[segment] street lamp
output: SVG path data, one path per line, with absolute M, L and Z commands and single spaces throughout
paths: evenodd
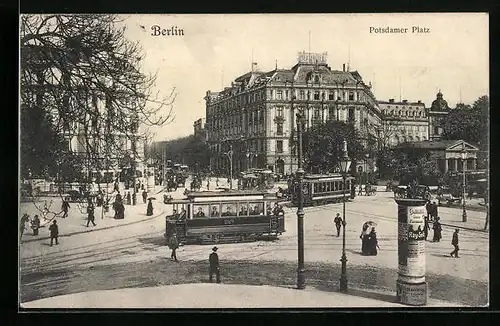
M 345 231 L 346 225 L 345 206 L 346 178 L 351 166 L 351 161 L 348 155 L 347 147 L 347 143 L 344 139 L 343 144 L 343 157 L 339 161 L 340 170 L 342 174 L 343 182 L 343 232 L 342 251 L 341 264 L 342 262 L 341 268 L 340 287 L 340 291 L 347 294 L 348 286 L 346 266 L 347 261 L 345 249 L 345 235 L 346 237 Z
M 466 172 L 467 152 L 465 148 L 465 144 L 463 144 L 463 147 L 461 153 L 462 165 L 463 179 L 462 186 L 463 190 L 462 197 L 463 195 L 462 206 L 463 210 L 462 217 L 462 222 L 467 222 L 466 201 Z
M 365 156 L 366 160 L 365 158 L 365 171 L 366 177 L 365 190 L 365 194 L 368 195 L 368 193 L 366 193 L 366 186 L 368 183 L 368 165 L 369 153 L 366 153 Z
M 303 181 L 304 171 L 302 165 L 302 131 L 304 124 L 304 113 L 301 108 L 296 115 L 297 124 L 298 142 L 298 168 L 296 172 L 298 189 L 297 190 L 298 201 L 297 218 L 298 242 L 298 258 L 297 281 L 297 289 L 304 289 L 305 287 L 304 255 L 304 229 L 303 220 L 304 216 L 303 201 Z
M 230 183 L 230 189 L 232 189 L 232 185 L 233 163 L 233 146 L 234 145 L 230 144 L 230 149 L 229 151 L 224 153 L 229 159 L 230 163 L 230 179 L 229 177 Z

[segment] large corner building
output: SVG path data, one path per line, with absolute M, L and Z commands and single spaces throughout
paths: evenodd
M 215 154 L 211 161 L 211 169 L 215 171 L 227 171 L 232 161 L 234 173 L 250 167 L 268 168 L 279 174 L 293 173 L 297 167 L 296 150 L 296 112 L 303 108 L 306 121 L 306 128 L 330 120 L 337 120 L 353 123 L 359 131 L 365 145 L 375 144 L 381 122 L 381 114 L 377 101 L 371 91 L 371 85 L 366 85 L 357 71 L 348 71 L 345 66 L 338 70 L 330 68 L 326 61 L 326 53 L 312 53 L 300 52 L 296 65 L 289 69 L 277 69 L 267 72 L 262 72 L 255 69 L 235 79 L 230 86 L 219 92 L 207 91 L 205 99 L 206 103 L 206 128 L 208 144 Z

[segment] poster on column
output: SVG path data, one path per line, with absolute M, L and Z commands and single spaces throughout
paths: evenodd
M 407 232 L 408 236 L 407 249 L 407 275 L 417 277 L 425 275 L 425 236 L 424 229 L 425 225 L 424 220 L 426 212 L 425 207 L 408 207 L 408 215 Z

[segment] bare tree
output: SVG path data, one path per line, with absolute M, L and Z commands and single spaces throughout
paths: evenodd
M 378 136 L 379 150 L 383 150 L 392 147 L 392 143 L 394 139 L 403 139 L 406 133 L 403 127 L 402 128 L 402 123 L 399 119 L 391 117 L 383 117 L 381 124 L 378 127 Z
M 147 127 L 163 125 L 173 120 L 172 110 L 175 99 L 175 88 L 165 96 L 153 91 L 157 75 L 141 73 L 140 64 L 145 57 L 138 43 L 131 42 L 124 37 L 125 28 L 116 28 L 120 18 L 115 15 L 78 14 L 80 15 L 21 15 L 20 51 L 21 81 L 21 113 L 38 107 L 51 116 L 54 130 L 59 134 L 69 138 L 76 137 L 81 145 L 80 154 L 85 156 L 88 171 L 95 169 L 99 170 L 117 165 L 117 161 L 125 155 L 137 155 L 136 143 L 142 132 L 147 132 Z

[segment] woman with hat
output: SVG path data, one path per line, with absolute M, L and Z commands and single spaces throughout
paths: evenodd
M 219 261 L 217 253 L 216 253 L 218 249 L 215 245 L 212 249 L 212 253 L 209 256 L 209 265 L 210 263 L 209 272 L 209 279 L 211 283 L 213 280 L 213 275 L 215 272 L 216 276 L 216 282 L 220 284 L 220 276 Z

